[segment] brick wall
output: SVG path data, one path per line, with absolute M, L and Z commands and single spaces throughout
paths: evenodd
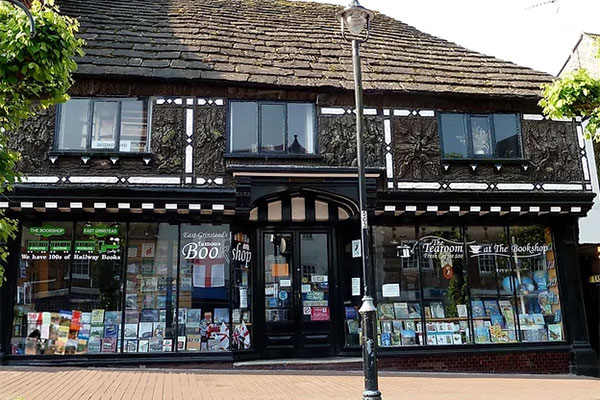
M 569 353 L 565 351 L 542 351 L 536 352 L 487 353 L 467 354 L 422 355 L 392 356 L 380 358 L 378 366 L 382 370 L 415 371 L 446 372 L 519 373 L 552 374 L 564 374 L 569 373 Z
M 386 355 L 379 357 L 378 366 L 381 371 L 405 371 L 483 373 L 512 373 L 535 374 L 569 374 L 569 351 L 538 351 L 534 352 L 487 353 L 483 352 L 471 354 L 441 354 L 437 355 L 427 354 L 417 355 L 413 354 L 407 355 Z M 269 365 L 263 364 L 259 366 L 247 365 L 235 365 L 234 369 L 287 370 L 311 370 L 362 371 L 362 362 L 334 363 L 308 363 L 304 362 L 300 364 L 289 363 L 284 366 L 280 364 Z

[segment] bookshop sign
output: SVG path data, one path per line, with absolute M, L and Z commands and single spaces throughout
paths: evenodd
M 51 225 L 45 225 L 38 227 L 29 227 L 29 233 L 33 235 L 38 235 L 46 237 L 55 236 L 61 236 L 65 234 L 65 227 L 55 227 Z
M 399 258 L 409 258 L 414 255 L 418 248 L 423 258 L 462 258 L 465 253 L 465 243 L 470 257 L 491 256 L 504 257 L 531 258 L 538 257 L 551 250 L 551 246 L 547 244 L 532 243 L 522 244 L 515 244 L 509 245 L 504 243 L 482 244 L 478 244 L 474 241 L 466 242 L 461 242 L 435 236 L 425 236 L 414 243 L 412 246 L 404 245 L 397 246 L 397 253 Z

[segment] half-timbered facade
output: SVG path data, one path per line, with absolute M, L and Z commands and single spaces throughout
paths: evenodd
M 360 355 L 358 313 L 363 278 L 352 242 L 359 238 L 355 137 L 350 46 L 339 37 L 334 6 L 283 1 L 86 1 L 60 0 L 61 11 L 78 18 L 86 45 L 69 102 L 39 114 L 11 136 L 11 145 L 23 154 L 19 167 L 26 177 L 0 205 L 21 222 L 19 237 L 12 244 L 6 282 L 1 289 L 0 340 L 5 364 L 232 362 L 241 359 Z M 593 373 L 597 363 L 586 333 L 576 252 L 578 218 L 585 216 L 592 204 L 590 177 L 579 121 L 548 121 L 537 106 L 541 84 L 551 81 L 551 76 L 480 54 L 426 34 L 378 13 L 369 40 L 363 47 L 368 200 L 378 321 L 379 361 L 381 368 L 476 371 Z

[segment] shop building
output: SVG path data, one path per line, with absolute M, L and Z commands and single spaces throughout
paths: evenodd
M 596 196 L 592 209 L 588 213 L 586 217 L 581 219 L 579 225 L 579 240 L 578 255 L 582 275 L 583 289 L 590 341 L 597 354 L 600 354 L 600 295 L 600 232 L 596 225 L 600 218 L 600 202 Z M 582 33 L 558 75 L 562 77 L 568 73 L 583 68 L 593 77 L 600 78 L 600 67 L 596 58 L 597 50 L 594 52 L 594 43 L 600 39 L 600 35 L 592 33 Z M 594 142 L 590 139 L 586 139 L 586 147 L 591 175 L 591 182 L 594 193 L 600 193 L 598 182 L 600 170 L 600 144 Z
M 359 235 L 350 47 L 339 37 L 334 6 L 280 1 L 93 2 L 58 1 L 64 12 L 79 18 L 86 45 L 69 102 L 38 115 L 10 139 L 22 154 L 21 169 L 27 176 L 1 205 L 21 223 L 0 295 L 2 360 L 6 364 L 217 363 L 264 358 L 359 356 L 359 307 L 363 280 L 354 242 Z M 368 200 L 378 321 L 379 365 L 383 368 L 420 370 L 594 374 L 598 363 L 587 334 L 576 249 L 578 220 L 590 210 L 593 198 L 585 149 L 578 137 L 580 122 L 545 120 L 537 105 L 540 84 L 551 81 L 552 76 L 472 52 L 377 13 L 370 40 L 363 47 Z

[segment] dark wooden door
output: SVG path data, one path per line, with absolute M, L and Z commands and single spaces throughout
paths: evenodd
M 330 231 L 306 230 L 282 231 L 263 231 L 262 236 L 262 279 L 264 286 L 264 303 L 265 356 L 278 358 L 287 357 L 310 357 L 329 356 L 333 354 L 332 335 L 330 283 L 332 258 Z

